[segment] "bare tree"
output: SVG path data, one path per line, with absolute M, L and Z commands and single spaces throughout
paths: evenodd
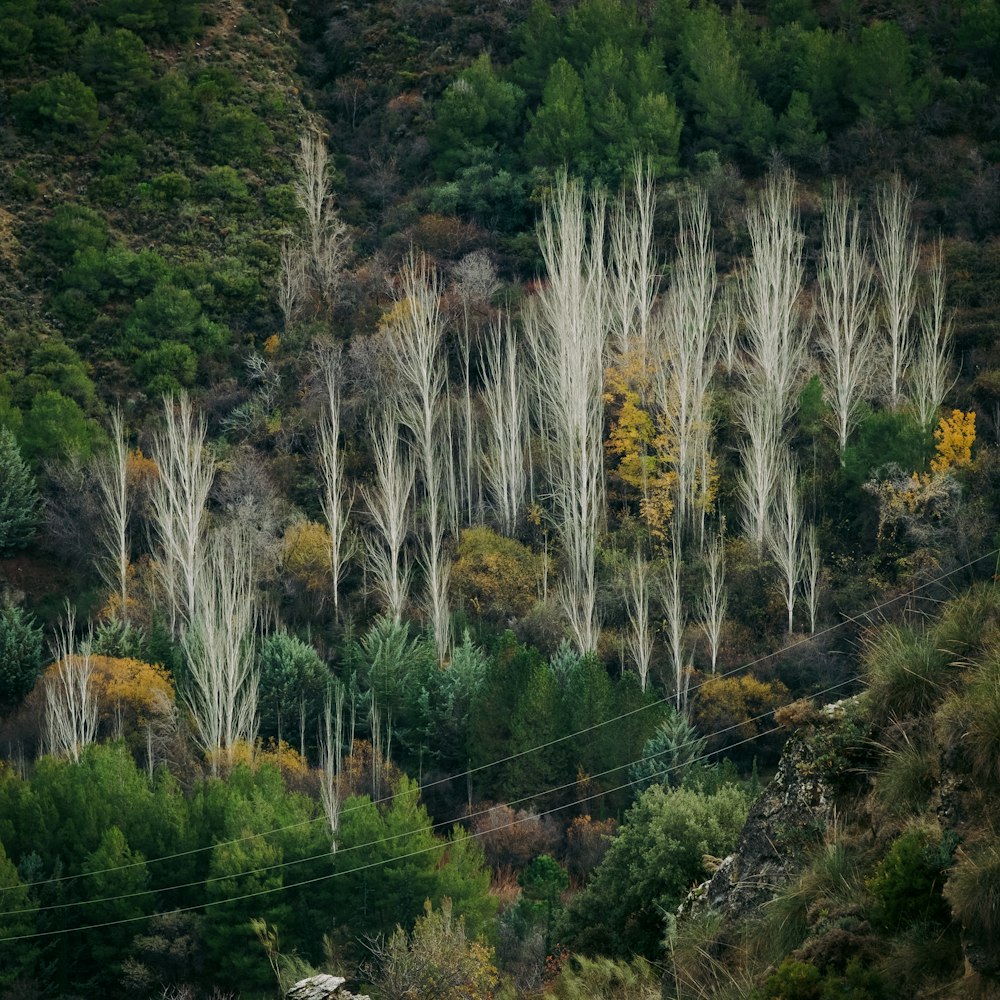
M 716 673 L 719 647 L 728 604 L 728 596 L 725 581 L 725 548 L 724 535 L 720 533 L 711 538 L 705 549 L 705 578 L 703 592 L 699 607 L 701 627 L 709 643 L 712 675 Z
M 625 581 L 625 600 L 629 623 L 629 628 L 626 638 L 626 648 L 636 668 L 642 690 L 646 691 L 652 659 L 653 638 L 649 622 L 650 589 L 652 580 L 651 564 L 637 552 L 635 556 L 628 564 Z
M 605 206 L 602 196 L 596 195 L 588 213 L 581 185 L 561 175 L 544 206 L 538 234 L 549 280 L 528 313 L 540 407 L 540 424 L 546 443 L 555 520 L 562 545 L 564 564 L 561 597 L 576 647 L 585 652 L 596 648 L 599 631 L 596 603 L 596 543 L 604 506 L 603 453 L 603 359 L 608 327 L 603 254 Z
M 356 546 L 356 541 L 350 529 L 351 493 L 346 484 L 339 440 L 341 408 L 339 357 L 326 351 L 320 358 L 321 372 L 326 393 L 324 413 L 319 426 L 320 469 L 323 483 L 322 507 L 330 534 L 330 559 L 334 606 L 338 607 L 339 583 Z
M 672 268 L 672 278 L 657 328 L 660 351 L 657 382 L 657 397 L 676 457 L 675 513 L 680 530 L 688 531 L 693 523 L 700 448 L 706 441 L 706 405 L 709 387 L 718 356 L 713 336 L 713 309 L 716 286 L 715 258 L 707 202 L 703 192 L 698 192 L 681 209 L 681 229 L 677 240 L 678 254 Z
M 446 450 L 450 450 L 451 441 L 443 442 L 442 421 L 446 372 L 440 355 L 444 326 L 440 313 L 440 281 L 437 272 L 424 257 L 411 251 L 400 273 L 401 316 L 390 327 L 391 342 L 403 389 L 400 404 L 401 419 L 413 434 L 422 487 L 421 506 L 425 522 L 420 544 L 421 560 L 427 580 L 429 611 L 439 659 L 443 662 L 450 646 L 450 619 L 447 588 L 449 568 L 444 542 L 446 512 L 441 503 L 446 463 Z
M 65 755 L 75 762 L 79 762 L 81 751 L 96 738 L 98 719 L 98 704 L 91 684 L 92 668 L 89 637 L 77 653 L 75 642 L 75 614 L 67 602 L 65 618 L 58 628 L 52 650 L 55 664 L 46 674 L 44 685 L 46 737 L 49 752 L 54 755 Z
M 326 142 L 322 134 L 315 128 L 300 136 L 299 150 L 295 157 L 297 172 L 294 185 L 299 204 L 306 216 L 306 232 L 301 244 L 305 259 L 305 269 L 321 301 L 329 308 L 333 305 L 348 250 L 348 233 L 335 208 Z
M 889 398 L 891 405 L 898 406 L 903 399 L 903 382 L 911 360 L 912 340 L 910 325 L 916 305 L 916 275 L 918 263 L 918 239 L 912 216 L 914 189 L 904 184 L 899 174 L 894 174 L 890 182 L 879 187 L 875 198 L 874 249 L 881 282 L 883 319 L 888 340 Z
M 111 413 L 111 448 L 109 454 L 98 460 L 95 469 L 94 481 L 101 501 L 99 509 L 101 517 L 100 535 L 107 557 L 99 562 L 98 569 L 106 586 L 117 595 L 118 617 L 124 621 L 128 621 L 128 574 L 130 550 L 128 532 L 130 509 L 130 498 L 128 470 L 128 449 L 122 412 L 117 406 Z
M 232 530 L 212 534 L 204 545 L 205 556 L 196 579 L 196 612 L 183 638 L 183 645 L 188 659 L 188 681 L 181 694 L 194 720 L 197 741 L 209 757 L 213 774 L 217 773 L 220 760 L 231 760 L 232 750 L 238 742 L 252 743 L 256 735 L 259 679 L 254 652 L 254 636 L 258 607 L 253 564 L 253 548 L 245 532 Z
M 814 525 L 809 525 L 806 529 L 806 535 L 802 569 L 803 573 L 803 583 L 810 622 L 810 634 L 815 633 L 821 587 L 822 563 L 817 531 Z
M 405 550 L 405 544 L 409 529 L 409 501 L 414 481 L 414 465 L 412 455 L 399 438 L 400 424 L 397 404 L 390 399 L 384 408 L 380 419 L 371 423 L 370 432 L 374 470 L 374 481 L 362 490 L 374 529 L 367 537 L 368 567 L 385 602 L 387 612 L 396 623 L 401 620 L 409 588 L 410 566 Z
M 480 364 L 482 395 L 486 417 L 486 448 L 483 465 L 487 488 L 492 501 L 492 505 L 504 533 L 511 535 L 525 508 L 526 437 L 528 421 L 524 384 L 525 375 L 518 364 L 517 344 L 509 317 L 501 317 L 491 327 Z
M 795 468 L 791 456 L 785 453 L 781 462 L 777 483 L 778 487 L 775 499 L 776 513 L 769 523 L 767 539 L 768 549 L 782 577 L 787 614 L 787 625 L 789 634 L 793 631 L 793 623 L 795 600 L 803 568 L 803 522 L 799 503 Z
M 952 356 L 953 314 L 946 309 L 946 282 L 943 246 L 940 240 L 933 247 L 928 277 L 928 289 L 926 299 L 920 303 L 918 311 L 920 333 L 915 345 L 910 373 L 910 398 L 920 421 L 926 428 L 932 425 L 947 392 L 954 382 L 950 377 Z
M 665 615 L 669 655 L 674 674 L 674 696 L 676 709 L 680 712 L 686 710 L 689 680 L 687 669 L 687 657 L 683 642 L 684 631 L 687 620 L 687 614 L 682 599 L 680 586 L 681 558 L 676 546 L 667 559 L 665 578 L 662 582 L 661 597 Z
M 476 512 L 481 510 L 481 486 L 476 458 L 476 425 L 472 403 L 471 384 L 471 362 L 473 339 L 473 307 L 487 304 L 499 286 L 496 271 L 486 250 L 479 250 L 464 256 L 455 268 L 454 273 L 462 304 L 462 325 L 459 343 L 459 350 L 463 371 L 462 465 L 467 524 L 474 523 Z
M 152 456 L 157 465 L 158 475 L 151 485 L 151 515 L 160 550 L 159 569 L 170 607 L 172 628 L 176 636 L 182 625 L 190 623 L 196 610 L 197 587 L 206 523 L 206 502 L 214 477 L 214 464 L 206 444 L 206 427 L 203 417 L 195 421 L 188 396 L 182 393 L 175 404 L 171 397 L 164 398 L 165 424 L 153 438 Z
M 301 316 L 308 297 L 308 279 L 306 258 L 302 245 L 288 236 L 282 242 L 279 260 L 278 283 L 278 304 L 282 314 L 285 332 L 287 332 Z
M 340 778 L 342 772 L 344 712 L 344 690 L 342 685 L 334 681 L 331 690 L 327 692 L 319 749 L 320 765 L 320 798 L 331 836 L 331 851 L 336 852 L 340 821 L 342 797 Z
M 608 272 L 613 348 L 620 356 L 635 352 L 645 362 L 651 333 L 651 326 L 659 278 L 659 268 L 655 250 L 653 228 L 656 206 L 655 180 L 650 164 L 637 155 L 632 166 L 632 197 L 623 189 L 616 202 L 609 219 L 610 259 Z
M 823 358 L 823 375 L 835 421 L 840 451 L 843 457 L 849 436 L 856 424 L 866 385 L 871 381 L 875 344 L 873 317 L 874 287 L 866 247 L 859 230 L 859 216 L 848 189 L 835 181 L 830 196 L 826 201 L 822 257 L 818 278 L 818 315 L 820 323 L 819 345 Z
M 795 188 L 790 173 L 771 174 L 756 204 L 748 212 L 747 221 L 752 251 L 740 274 L 740 296 L 746 335 L 746 353 L 741 366 L 745 392 L 738 408 L 748 435 L 741 448 L 742 464 L 737 484 L 747 530 L 759 549 L 765 542 L 785 424 L 794 407 L 796 385 L 805 360 L 807 333 L 800 306 L 803 274 L 802 241 L 795 204 Z

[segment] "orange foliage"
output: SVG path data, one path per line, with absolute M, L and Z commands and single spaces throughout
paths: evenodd
M 154 460 L 143 455 L 142 451 L 137 448 L 129 452 L 126 462 L 126 478 L 129 489 L 133 490 L 144 495 L 148 490 L 151 483 L 159 477 L 158 466 Z
M 470 830 L 479 841 L 494 872 L 508 868 L 522 868 L 532 860 L 542 854 L 554 854 L 558 846 L 559 832 L 548 817 L 538 817 L 526 810 L 516 810 L 505 804 L 485 808 L 483 803 L 470 807 Z
M 270 356 L 275 354 L 278 350 L 280 346 L 280 339 L 279 335 L 275 333 L 266 338 L 263 345 L 263 349 L 264 353 Z
M 538 587 L 542 569 L 542 558 L 517 541 L 503 537 L 483 526 L 462 530 L 460 538 L 458 556 L 452 567 L 451 584 L 453 591 L 467 599 L 476 612 L 500 618 L 521 617 L 528 613 L 537 599 Z
M 718 732 L 723 746 L 756 737 L 773 726 L 773 717 L 767 713 L 788 701 L 789 691 L 780 681 L 764 682 L 749 674 L 730 677 L 710 677 L 699 685 L 693 700 L 693 720 L 698 730 L 710 738 Z
M 134 731 L 157 719 L 168 717 L 172 712 L 175 701 L 174 685 L 168 671 L 160 665 L 149 664 L 138 660 L 98 656 L 91 656 L 92 677 L 91 682 L 98 701 L 100 724 L 126 731 Z
M 311 592 L 321 592 L 327 588 L 331 581 L 330 556 L 331 539 L 327 527 L 321 523 L 309 521 L 299 521 L 288 527 L 282 541 L 282 562 L 285 570 L 295 582 Z
M 954 408 L 950 417 L 942 417 L 934 434 L 936 445 L 936 456 L 931 462 L 931 468 L 934 473 L 942 473 L 954 468 L 962 468 L 971 464 L 971 449 L 976 437 L 975 424 L 976 415 L 974 411 L 965 412 Z

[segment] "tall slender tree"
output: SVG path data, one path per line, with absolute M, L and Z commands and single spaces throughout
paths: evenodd
M 926 427 L 933 425 L 944 398 L 954 381 L 950 376 L 952 356 L 953 315 L 946 307 L 946 282 L 943 245 L 939 239 L 931 252 L 926 296 L 918 308 L 919 334 L 915 342 L 910 373 L 910 397 L 921 424 Z
M 827 397 L 833 412 L 840 451 L 843 457 L 850 435 L 857 421 L 866 386 L 870 383 L 875 360 L 874 295 L 873 277 L 865 243 L 860 233 L 859 215 L 847 188 L 841 182 L 835 182 L 824 207 L 823 249 L 818 278 L 817 301 L 819 325 L 819 344 L 823 361 L 823 374 Z
M 206 502 L 214 478 L 215 466 L 206 442 L 205 418 L 194 418 L 189 398 L 183 392 L 176 402 L 168 396 L 164 400 L 165 418 L 163 427 L 153 436 L 152 455 L 159 473 L 151 485 L 151 513 L 159 549 L 159 570 L 169 605 L 173 632 L 178 635 L 183 625 L 191 623 L 196 609 L 198 579 L 206 527 Z
M 495 515 L 504 533 L 512 534 L 525 509 L 526 474 L 526 441 L 528 418 L 525 384 L 526 374 L 519 363 L 518 346 L 509 317 L 500 316 L 491 326 L 480 363 L 480 372 L 486 429 L 483 468 L 487 488 Z
M 877 189 L 874 208 L 874 247 L 881 287 L 881 311 L 887 343 L 888 367 L 888 398 L 892 406 L 899 406 L 904 398 L 904 381 L 911 361 L 912 343 L 911 323 L 916 304 L 916 278 L 918 263 L 918 238 L 912 215 L 914 188 L 904 184 L 899 174 L 894 174 L 891 180 Z
M 237 742 L 252 743 L 257 733 L 257 711 L 259 691 L 259 674 L 254 653 L 255 627 L 259 618 L 252 543 L 246 531 L 236 529 L 217 531 L 204 543 L 205 555 L 196 578 L 196 612 L 183 638 L 188 664 L 188 678 L 182 694 L 194 721 L 197 741 L 209 757 L 213 774 L 217 773 L 220 763 L 230 759 Z
M 787 626 L 789 634 L 793 631 L 796 594 L 802 577 L 804 560 L 804 526 L 798 497 L 796 471 L 791 456 L 786 452 L 783 456 L 778 474 L 774 516 L 769 523 L 767 539 L 768 549 L 781 574 L 787 613 Z
M 379 418 L 372 421 L 370 427 L 374 473 L 372 482 L 361 489 L 374 528 L 366 537 L 368 567 L 383 598 L 387 612 L 396 623 L 401 620 L 409 589 L 410 567 L 405 547 L 410 525 L 410 498 L 414 481 L 414 465 L 411 451 L 400 439 L 400 421 L 397 403 L 390 398 L 386 403 Z
M 711 538 L 705 548 L 705 575 L 703 591 L 699 606 L 701 627 L 709 643 L 712 675 L 716 673 L 719 648 L 728 604 L 728 595 L 725 583 L 725 548 L 724 535 L 720 532 Z
M 541 430 L 546 442 L 550 484 L 556 524 L 562 546 L 564 569 L 561 585 L 562 602 L 574 640 L 581 652 L 595 649 L 598 640 L 596 557 L 597 536 L 604 508 L 603 451 L 603 358 L 609 327 L 603 254 L 605 209 L 603 195 L 594 195 L 589 212 L 581 185 L 561 174 L 543 208 L 538 234 L 548 282 L 533 302 L 528 317 L 535 364 Z
M 98 721 L 98 706 L 96 692 L 92 683 L 93 668 L 89 638 L 77 651 L 75 633 L 75 614 L 67 602 L 66 616 L 57 629 L 53 647 L 54 663 L 45 676 L 44 684 L 46 737 L 49 752 L 55 755 L 64 755 L 78 763 L 82 749 L 95 740 Z
M 100 508 L 101 523 L 99 533 L 105 552 L 105 558 L 98 563 L 98 570 L 107 587 L 117 595 L 118 616 L 123 622 L 129 619 L 128 598 L 128 572 L 130 560 L 128 529 L 131 503 L 128 468 L 129 455 L 122 411 L 116 406 L 111 415 L 111 447 L 108 454 L 99 458 L 95 466 L 95 484 L 101 501 Z
M 626 635 L 626 647 L 638 674 L 641 690 L 646 691 L 652 662 L 653 638 L 649 620 L 650 591 L 653 577 L 651 564 L 637 552 L 629 562 L 625 578 L 625 600 L 629 626 Z

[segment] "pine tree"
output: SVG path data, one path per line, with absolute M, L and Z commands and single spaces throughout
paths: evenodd
M 33 536 L 37 520 L 39 501 L 34 478 L 22 457 L 16 441 L 10 431 L 4 427 L 0 427 L 0 554 L 25 546 Z

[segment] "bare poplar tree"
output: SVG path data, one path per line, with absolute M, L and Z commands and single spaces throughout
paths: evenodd
M 58 628 L 52 650 L 56 665 L 46 675 L 44 686 L 46 735 L 49 752 L 54 755 L 65 755 L 75 762 L 79 762 L 81 751 L 95 739 L 98 721 L 98 704 L 91 684 L 92 670 L 89 638 L 78 652 L 75 641 L 75 614 L 67 602 L 65 618 Z
M 306 265 L 306 258 L 301 245 L 287 236 L 282 242 L 279 261 L 278 284 L 278 304 L 282 314 L 284 327 L 286 333 L 301 316 L 308 297 L 308 277 Z
M 724 536 L 720 533 L 713 536 L 705 548 L 705 574 L 704 587 L 699 606 L 701 627 L 709 643 L 712 675 L 716 673 L 718 653 L 728 604 L 728 595 L 725 583 L 725 549 Z
M 151 514 L 160 551 L 159 569 L 170 607 L 172 629 L 177 635 L 182 624 L 190 623 L 196 610 L 197 584 L 205 532 L 206 512 L 205 506 L 214 476 L 214 464 L 206 444 L 206 427 L 203 417 L 195 421 L 189 399 L 183 392 L 175 403 L 171 397 L 164 398 L 165 418 L 164 427 L 153 437 L 152 456 L 157 465 L 158 475 L 151 485 Z
M 778 477 L 775 515 L 769 523 L 767 539 L 768 549 L 782 577 L 787 614 L 788 633 L 792 633 L 796 594 L 803 572 L 803 521 L 799 503 L 795 468 L 791 456 L 786 453 L 782 460 Z
M 588 213 L 581 185 L 562 176 L 544 205 L 538 235 L 548 277 L 547 284 L 534 301 L 528 316 L 540 405 L 540 423 L 546 444 L 555 521 L 562 545 L 564 570 L 560 593 L 574 641 L 581 652 L 595 649 L 599 633 L 596 603 L 596 543 L 604 505 L 603 454 L 603 360 L 608 328 L 603 252 L 605 207 L 603 197 L 596 195 Z
M 430 617 L 439 659 L 443 662 L 450 646 L 450 614 L 448 606 L 448 578 L 450 568 L 444 544 L 446 511 L 442 502 L 446 458 L 452 442 L 443 440 L 442 419 L 445 409 L 446 372 L 441 355 L 444 326 L 440 313 L 441 288 L 438 274 L 425 257 L 411 251 L 400 273 L 400 291 L 403 308 L 401 316 L 391 327 L 391 345 L 403 388 L 400 403 L 401 419 L 413 434 L 422 487 L 421 506 L 424 516 L 424 529 L 420 537 L 420 554 L 427 582 Z
M 334 608 L 338 607 L 339 583 L 356 546 L 356 541 L 350 530 L 351 493 L 346 484 L 339 440 L 341 408 L 339 358 L 326 352 L 320 359 L 323 381 L 326 392 L 324 413 L 319 426 L 320 469 L 323 483 L 322 507 L 330 534 L 330 562 L 333 585 Z
M 610 259 L 608 273 L 608 292 L 614 351 L 623 356 L 634 351 L 645 361 L 651 334 L 651 326 L 659 276 L 653 229 L 656 206 L 655 181 L 650 164 L 637 155 L 631 168 L 632 193 L 630 198 L 624 186 L 609 217 Z
M 237 742 L 252 743 L 256 735 L 259 677 L 254 654 L 254 636 L 258 607 L 254 574 L 253 547 L 245 530 L 216 531 L 204 544 L 205 556 L 196 579 L 196 612 L 182 640 L 188 663 L 188 682 L 181 694 L 194 720 L 197 741 L 209 757 L 213 774 L 217 773 L 220 759 L 229 760 Z
M 341 684 L 333 681 L 332 690 L 327 692 L 323 721 L 319 744 L 320 784 L 320 798 L 331 836 L 331 852 L 336 852 L 340 821 L 342 798 L 340 783 L 343 756 L 344 690 Z
M 843 457 L 849 436 L 856 424 L 866 385 L 870 382 L 875 358 L 875 334 L 873 318 L 874 289 L 866 245 L 860 234 L 858 213 L 848 189 L 835 181 L 831 193 L 825 204 L 825 220 L 817 299 L 820 328 L 819 344 L 823 359 L 823 375 L 835 421 L 840 451 Z
M 683 643 L 683 635 L 687 620 L 687 614 L 682 600 L 680 584 L 681 560 L 679 552 L 675 548 L 667 560 L 665 577 L 662 582 L 661 595 L 667 629 L 668 650 L 674 674 L 674 692 L 675 706 L 678 712 L 686 711 L 689 679 L 687 671 L 686 653 Z
M 128 572 L 130 550 L 128 532 L 130 501 L 128 477 L 128 449 L 122 412 L 117 406 L 111 413 L 111 448 L 109 454 L 99 459 L 95 467 L 95 483 L 100 500 L 100 535 L 107 557 L 99 562 L 98 569 L 105 585 L 117 595 L 119 619 L 128 621 Z
M 525 508 L 526 437 L 528 421 L 524 384 L 525 374 L 519 369 L 517 344 L 509 317 L 502 317 L 492 324 L 480 362 L 483 400 L 486 418 L 486 446 L 483 469 L 493 509 L 505 534 L 512 534 Z
M 657 390 L 658 403 L 671 433 L 671 445 L 676 455 L 675 519 L 683 532 L 693 525 L 700 449 L 707 439 L 705 431 L 708 390 L 718 357 L 713 335 L 713 308 L 716 286 L 715 258 L 707 202 L 703 192 L 698 192 L 681 209 L 681 227 L 677 242 L 678 254 L 672 268 L 672 278 L 657 328 L 659 347 Z
M 814 525 L 809 525 L 806 529 L 805 547 L 803 554 L 803 583 L 810 622 L 810 634 L 815 633 L 821 587 L 822 563 L 817 531 Z
M 747 220 L 752 252 L 741 271 L 739 287 L 747 350 L 741 367 L 745 391 L 738 408 L 748 435 L 741 447 L 742 466 L 736 483 L 744 514 L 744 522 L 753 541 L 760 549 L 766 540 L 771 499 L 774 494 L 785 424 L 794 408 L 796 384 L 805 361 L 807 333 L 800 306 L 803 274 L 802 241 L 795 204 L 795 185 L 790 173 L 771 174 L 756 204 L 748 211 Z
M 652 661 L 653 639 L 649 621 L 650 592 L 652 579 L 651 564 L 637 552 L 628 565 L 625 580 L 625 600 L 629 623 L 629 628 L 626 638 L 626 648 L 636 668 L 639 678 L 641 690 L 646 691 Z
M 481 511 L 481 483 L 476 457 L 476 424 L 471 393 L 471 362 L 474 333 L 472 318 L 474 306 L 486 304 L 499 286 L 496 271 L 487 251 L 479 250 L 465 256 L 456 266 L 454 272 L 462 304 L 462 325 L 459 341 L 459 351 L 463 372 L 463 405 L 462 466 L 467 525 L 474 523 L 477 511 Z
M 295 157 L 297 172 L 294 185 L 299 204 L 306 216 L 306 232 L 300 248 L 305 260 L 305 269 L 321 300 L 329 308 L 333 304 L 348 249 L 347 227 L 340 219 L 334 204 L 331 173 L 325 138 L 317 129 L 312 129 L 300 137 L 299 150 Z
M 928 288 L 926 298 L 918 307 L 919 335 L 916 341 L 910 373 L 910 398 L 920 421 L 926 428 L 933 424 L 945 396 L 954 381 L 950 377 L 952 356 L 953 314 L 946 309 L 946 282 L 943 246 L 940 240 L 933 247 L 928 277 Z
M 367 563 L 377 589 L 383 597 L 388 613 L 396 623 L 401 620 L 409 589 L 410 565 L 404 548 L 409 529 L 409 501 L 414 481 L 414 466 L 412 454 L 400 440 L 399 406 L 390 399 L 384 408 L 381 417 L 370 425 L 374 471 L 374 482 L 361 489 L 375 530 L 367 535 Z
M 879 187 L 875 199 L 874 248 L 881 284 L 881 307 L 888 341 L 889 401 L 895 407 L 902 403 L 904 379 L 911 360 L 912 343 L 911 322 L 916 305 L 916 277 L 918 262 L 918 239 L 912 216 L 914 189 L 904 184 L 899 174 L 894 174 L 890 182 Z

